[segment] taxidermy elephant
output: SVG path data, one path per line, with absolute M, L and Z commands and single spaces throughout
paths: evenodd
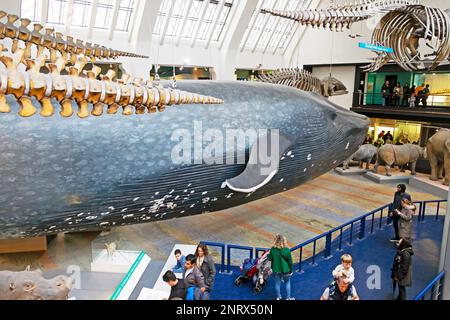
M 430 138 L 427 144 L 427 152 L 431 167 L 431 175 L 430 180 L 436 181 L 444 178 L 444 185 L 449 185 L 450 179 L 450 129 L 440 129 L 435 135 Z
M 366 169 L 369 169 L 370 164 L 373 158 L 377 156 L 378 150 L 378 148 L 371 144 L 365 144 L 360 147 L 357 152 L 354 153 L 351 157 L 344 161 L 343 166 L 343 170 L 345 170 L 349 169 L 349 164 L 352 160 L 361 162 L 360 163 L 360 168 L 363 168 L 364 163 L 366 163 Z
M 403 167 L 408 164 L 410 165 L 411 173 L 413 175 L 417 174 L 415 170 L 417 160 L 421 157 L 426 157 L 426 153 L 425 149 L 417 145 L 409 144 L 404 145 L 385 145 L 380 148 L 378 152 L 377 162 L 374 167 L 374 172 L 378 174 L 378 169 L 379 165 L 384 165 L 386 169 L 386 175 L 391 177 L 390 168 L 396 165 L 402 168 L 401 172 L 404 172 Z
M 28 267 L 27 270 L 19 272 L 5 271 L 0 271 L 0 300 L 67 300 L 73 282 L 71 278 L 66 276 L 59 276 L 52 279 L 45 279 L 40 270 L 30 271 Z

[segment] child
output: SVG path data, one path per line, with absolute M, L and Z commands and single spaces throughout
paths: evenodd
M 416 98 L 414 93 L 412 93 L 410 98 L 409 101 L 409 106 L 410 108 L 414 108 L 416 105 Z
M 344 271 L 348 274 L 348 278 L 344 280 L 346 283 L 351 284 L 353 283 L 355 278 L 354 275 L 354 270 L 352 267 L 352 259 L 351 255 L 347 254 L 344 254 L 341 258 L 342 263 L 335 268 L 332 274 L 335 279 L 337 279 L 340 274 Z

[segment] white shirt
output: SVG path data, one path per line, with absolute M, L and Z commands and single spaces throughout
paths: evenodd
M 350 284 L 354 282 L 355 278 L 354 274 L 354 270 L 351 266 L 349 270 L 346 270 L 342 264 L 341 264 L 337 266 L 332 273 L 333 277 L 336 278 L 337 278 L 337 274 L 342 271 L 346 271 L 348 275 L 348 279 Z

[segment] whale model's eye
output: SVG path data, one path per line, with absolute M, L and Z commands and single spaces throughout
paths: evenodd
M 333 120 L 333 121 L 337 118 L 337 114 L 333 112 L 331 115 L 331 120 Z

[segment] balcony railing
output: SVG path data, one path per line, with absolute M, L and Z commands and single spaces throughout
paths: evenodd
M 306 259 L 310 265 L 315 266 L 319 258 L 330 259 L 336 251 L 341 253 L 344 245 L 352 246 L 355 241 L 361 240 L 391 224 L 392 220 L 389 216 L 390 208 L 392 204 L 387 204 L 361 216 L 305 242 L 304 242 L 290 249 L 294 256 L 294 269 L 298 272 L 303 273 Z M 243 255 L 248 258 L 259 257 L 263 252 L 270 248 L 257 248 L 232 244 L 209 242 L 202 241 L 202 243 L 212 247 L 218 248 L 221 256 L 220 271 L 230 273 L 235 260 L 233 256 L 238 252 L 239 258 Z M 415 218 L 419 224 L 425 221 L 425 217 L 432 221 L 437 221 L 441 212 L 445 211 L 442 205 L 447 204 L 447 200 L 414 201 L 418 208 L 418 213 Z
M 441 300 L 442 298 L 441 294 L 442 292 L 442 286 L 445 275 L 445 271 L 441 271 L 436 278 L 431 281 L 414 299 L 415 300 Z
M 396 108 L 394 107 L 413 108 L 425 108 L 421 97 L 415 97 L 415 102 L 411 104 L 410 96 L 396 96 L 393 94 L 389 94 L 384 97 L 382 93 L 354 93 L 354 107 L 374 106 L 387 107 Z M 429 95 L 426 101 L 426 108 L 449 108 L 450 111 L 450 94 L 442 94 L 440 95 Z

